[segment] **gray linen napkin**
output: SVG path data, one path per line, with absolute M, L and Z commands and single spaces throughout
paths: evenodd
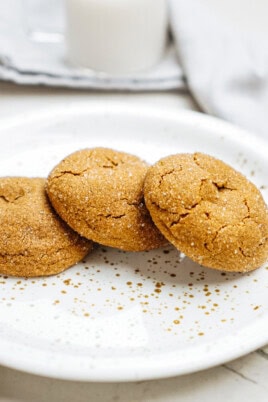
M 268 39 L 237 30 L 233 27 L 224 25 L 224 21 L 217 16 L 203 3 L 199 0 L 170 0 L 170 7 L 171 25 L 181 65 L 187 80 L 188 87 L 200 106 L 205 112 L 222 118 L 268 137 Z

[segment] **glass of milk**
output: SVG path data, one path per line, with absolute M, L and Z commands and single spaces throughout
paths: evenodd
M 66 40 L 68 61 L 74 65 L 88 68 L 95 71 L 116 75 L 122 75 L 147 70 L 159 62 L 164 52 L 167 40 L 168 21 L 167 12 L 167 0 L 65 0 L 66 22 Z

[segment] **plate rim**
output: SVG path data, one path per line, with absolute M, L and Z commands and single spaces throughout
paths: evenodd
M 252 341 L 245 347 L 235 350 L 231 354 L 229 350 L 228 358 L 226 358 L 226 350 L 223 349 L 220 354 L 216 355 L 208 362 L 202 358 L 202 354 L 200 360 L 187 361 L 187 368 L 179 366 L 173 359 L 163 370 L 162 362 L 157 354 L 158 363 L 153 366 L 144 367 L 144 359 L 140 358 L 128 358 L 129 363 L 142 363 L 143 373 L 142 375 L 132 367 L 131 370 L 126 370 L 122 373 L 122 367 L 119 366 L 114 368 L 108 367 L 107 372 L 102 368 L 109 359 L 99 359 L 102 363 L 101 367 L 97 367 L 93 366 L 85 372 L 76 372 L 71 368 L 64 366 L 64 371 L 60 371 L 59 369 L 41 364 L 35 364 L 34 369 L 32 365 L 25 367 L 25 361 L 23 361 L 12 363 L 8 362 L 8 353 L 6 359 L 1 359 L 1 352 L 0 355 L 0 364 L 6 367 L 37 375 L 56 379 L 72 381 L 89 382 L 106 382 L 110 383 L 117 382 L 129 382 L 155 380 L 170 378 L 183 375 L 192 374 L 224 364 L 241 357 L 256 350 L 266 344 L 268 339 L 267 332 L 267 317 L 262 317 L 261 324 L 256 327 L 251 331 L 251 335 L 261 332 L 266 333 L 266 337 L 260 342 L 259 338 L 252 337 Z M 193 349 L 198 352 L 199 349 L 206 349 L 202 351 L 206 355 L 209 351 L 213 356 L 214 346 L 210 351 L 207 347 L 209 342 Z M 239 344 L 238 338 L 241 332 L 237 332 L 226 336 L 235 343 Z M 250 333 L 244 326 L 243 332 Z M 142 367 L 138 365 L 135 369 L 138 370 Z M 191 367 L 194 362 L 194 369 Z M 121 357 L 121 361 L 126 359 Z M 175 359 L 176 353 L 173 357 Z
M 31 123 L 41 120 L 45 120 L 53 114 L 59 118 L 71 112 L 94 114 L 126 114 L 134 116 L 139 110 L 139 116 L 144 117 L 153 117 L 157 119 L 167 118 L 188 124 L 195 127 L 198 125 L 203 129 L 207 128 L 212 131 L 213 127 L 225 135 L 229 136 L 231 132 L 241 140 L 249 144 L 268 145 L 268 141 L 265 137 L 234 124 L 217 117 L 193 110 L 186 109 L 170 110 L 161 108 L 157 105 L 152 106 L 148 105 L 130 104 L 129 105 L 120 101 L 114 101 L 92 100 L 84 101 L 80 100 L 63 106 L 54 105 L 38 108 L 40 109 L 24 113 L 18 113 L 1 119 L 0 124 L 0 129 L 6 130 L 14 128 L 21 124 L 25 125 Z M 236 137 L 231 139 L 236 141 Z

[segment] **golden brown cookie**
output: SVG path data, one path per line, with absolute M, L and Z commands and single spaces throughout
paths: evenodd
M 143 192 L 143 185 L 148 166 L 145 162 L 133 155 L 104 148 L 83 149 L 70 155 L 57 165 L 51 173 L 47 182 L 47 192 L 54 207 L 60 216 L 75 230 L 83 236 L 94 241 L 104 245 L 131 251 L 139 251 L 157 248 L 167 243 L 166 239 L 162 236 L 153 223 L 144 203 Z
M 61 219 L 52 208 L 45 191 L 45 179 L 34 178 L 10 177 L 0 179 L 0 273 L 8 275 L 28 277 L 37 276 L 50 275 L 58 273 L 73 265 L 84 257 L 92 248 L 92 242 L 82 238 L 70 228 Z
M 255 269 L 263 264 L 268 258 L 268 214 L 266 205 L 259 190 L 241 174 L 221 161 L 204 154 L 196 153 L 194 154 L 179 154 L 167 157 L 161 160 L 149 169 L 145 182 L 144 191 L 146 204 L 156 225 L 172 244 L 193 260 L 205 266 L 222 270 L 244 272 Z

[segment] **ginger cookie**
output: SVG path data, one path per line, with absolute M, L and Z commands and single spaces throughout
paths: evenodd
M 126 153 L 104 148 L 92 148 L 78 151 L 68 156 L 56 166 L 49 176 L 47 183 L 47 191 L 50 199 L 56 211 L 72 228 L 83 236 L 100 244 L 128 251 L 138 251 L 154 249 L 168 243 L 153 223 L 144 202 L 143 189 L 144 180 L 148 167 L 147 163 L 135 156 Z
M 92 248 L 92 242 L 82 238 L 64 223 L 53 209 L 46 194 L 45 187 L 46 179 L 38 178 L 7 177 L 0 179 L 0 273 L 7 275 L 28 277 L 49 275 L 56 274 L 64 270 L 73 265 L 83 258 Z
M 261 266 L 268 258 L 268 216 L 267 207 L 259 190 L 241 174 L 223 162 L 211 156 L 199 153 L 193 154 L 178 154 L 164 158 L 150 168 L 145 180 L 144 192 L 146 204 L 156 225 L 165 236 L 173 245 L 194 261 L 208 267 L 221 270 L 243 272 L 251 271 Z

